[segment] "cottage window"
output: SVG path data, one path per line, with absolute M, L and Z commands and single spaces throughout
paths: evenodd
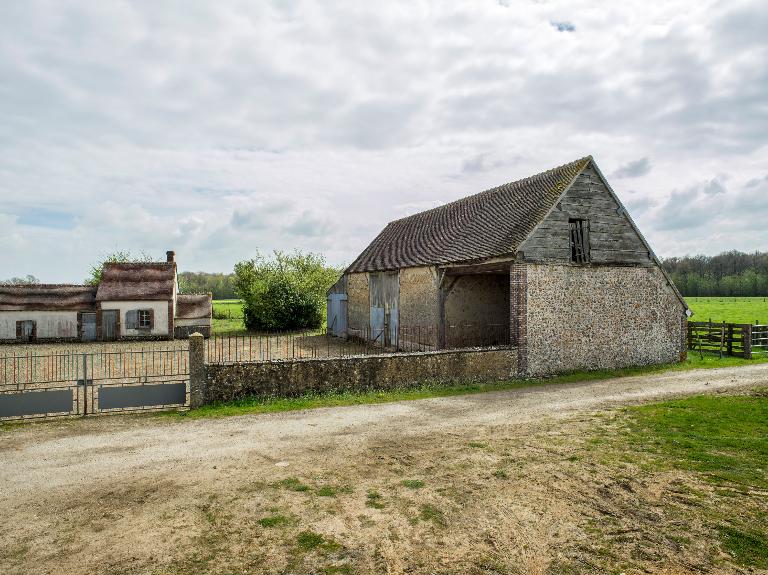
M 137 325 L 138 329 L 152 329 L 152 310 L 138 310 Z
M 590 262 L 589 237 L 589 222 L 585 219 L 569 219 L 571 257 L 571 262 L 583 264 Z

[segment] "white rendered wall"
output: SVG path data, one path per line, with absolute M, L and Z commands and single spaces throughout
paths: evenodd
M 36 335 L 37 339 L 46 338 L 77 338 L 77 311 L 0 311 L 0 340 L 16 340 L 16 322 L 30 320 L 36 322 Z
M 168 300 L 160 301 L 105 301 L 101 302 L 101 311 L 114 310 L 119 310 L 120 314 L 120 337 L 129 337 L 168 336 Z M 139 310 L 147 310 L 151 308 L 154 312 L 154 321 L 152 330 L 142 329 L 127 329 L 126 316 L 128 311 Z

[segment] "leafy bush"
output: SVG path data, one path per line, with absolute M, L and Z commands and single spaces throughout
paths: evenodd
M 247 329 L 255 331 L 312 328 L 320 327 L 324 319 L 326 291 L 337 279 L 341 270 L 326 265 L 325 259 L 322 255 L 310 253 L 304 254 L 298 251 L 288 254 L 275 250 L 273 259 L 268 260 L 260 255 L 253 259 L 241 262 L 235 265 L 234 283 L 236 292 L 244 303 L 244 322 Z

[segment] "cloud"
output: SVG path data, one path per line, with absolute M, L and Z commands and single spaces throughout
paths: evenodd
M 466 159 L 462 162 L 461 171 L 463 173 L 478 173 L 491 171 L 501 167 L 509 165 L 515 159 L 502 160 L 504 159 L 492 159 L 488 153 L 481 153 Z
M 75 216 L 70 213 L 38 207 L 34 207 L 25 211 L 18 215 L 17 224 L 26 226 L 52 228 L 55 229 L 71 229 L 75 224 Z
M 237 260 L 274 249 L 323 250 L 332 264 L 351 261 L 386 223 L 408 212 L 452 200 L 592 154 L 619 194 L 632 183 L 628 206 L 657 253 L 674 256 L 691 250 L 768 249 L 766 233 L 759 230 L 757 213 L 762 217 L 768 126 L 768 43 L 765 39 L 768 6 L 759 0 L 723 3 L 676 0 L 653 4 L 638 0 L 598 5 L 587 0 L 563 1 L 454 0 L 430 3 L 264 2 L 165 0 L 151 4 L 31 0 L 2 7 L 0 42 L 0 267 L 7 276 L 31 273 L 46 281 L 78 281 L 98 254 L 116 248 L 160 254 L 175 248 L 182 268 L 229 271 Z M 729 233 L 719 238 L 699 222 L 714 222 Z
M 564 21 L 556 22 L 554 21 L 550 23 L 554 27 L 560 32 L 574 32 L 576 29 L 572 23 Z
M 330 219 L 320 215 L 305 211 L 291 223 L 283 227 L 283 231 L 291 235 L 315 238 L 325 236 L 332 230 L 332 224 Z
M 768 178 L 750 180 L 732 190 L 726 189 L 721 177 L 703 181 L 687 189 L 673 191 L 665 202 L 660 205 L 653 216 L 654 228 L 669 233 L 672 238 L 692 245 L 691 253 L 717 253 L 725 250 L 721 243 L 729 238 L 738 238 L 739 244 L 733 247 L 747 251 L 766 250 L 765 223 L 768 219 Z
M 613 172 L 612 177 L 617 179 L 628 178 L 634 178 L 646 175 L 651 171 L 651 163 L 647 157 L 644 157 L 637 160 L 631 161 L 621 166 L 615 171 Z

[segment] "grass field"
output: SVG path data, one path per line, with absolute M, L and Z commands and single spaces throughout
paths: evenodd
M 241 300 L 233 299 L 228 300 L 213 300 L 213 309 L 212 332 L 215 334 L 232 333 L 246 333 L 243 321 L 243 304 Z
M 768 467 L 768 388 L 759 388 L 746 395 L 726 396 L 706 395 L 622 409 L 620 416 L 604 429 L 596 428 L 590 442 L 601 463 L 613 468 L 615 477 L 627 476 L 628 467 L 633 466 L 635 477 L 658 478 L 655 488 L 669 492 L 666 521 L 657 522 L 651 517 L 641 518 L 634 527 L 647 532 L 644 547 L 653 553 L 652 543 L 663 541 L 678 548 L 681 558 L 694 553 L 703 541 L 710 541 L 709 558 L 699 558 L 718 571 L 732 571 L 729 562 L 743 568 L 768 569 L 768 508 L 764 495 L 768 485 L 765 471 Z M 627 521 L 628 517 L 611 517 L 594 525 L 596 538 L 609 561 L 619 559 L 624 532 L 619 524 Z M 653 505 L 654 496 L 647 502 Z
M 742 323 L 750 323 L 754 324 L 757 319 L 760 324 L 768 324 L 768 297 L 685 297 L 686 301 L 694 314 L 691 321 L 707 321 L 711 319 L 713 322 Z

